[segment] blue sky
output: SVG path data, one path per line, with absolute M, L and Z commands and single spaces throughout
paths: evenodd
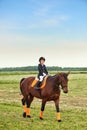
M 85 0 L 31 0 L 0 0 L 0 59 L 1 59 L 0 63 L 0 67 L 24 66 L 31 65 L 37 65 L 38 63 L 38 59 L 41 55 L 42 56 L 46 57 L 46 65 L 49 66 L 55 65 L 56 66 L 69 67 L 67 66 L 74 67 L 87 67 L 87 59 L 86 61 L 87 53 L 87 1 Z

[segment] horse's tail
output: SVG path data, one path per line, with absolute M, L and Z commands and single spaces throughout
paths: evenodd
M 22 86 L 21 85 L 25 78 L 22 78 L 20 82 L 20 87 L 21 93 L 22 95 Z

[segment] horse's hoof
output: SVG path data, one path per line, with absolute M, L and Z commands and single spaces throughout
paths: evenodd
M 25 118 L 26 117 L 26 113 L 23 113 L 23 117 Z
M 63 122 L 60 120 L 58 120 L 58 122 Z
M 40 120 L 43 120 L 42 116 L 41 118 L 40 116 Z
M 31 116 L 29 115 L 26 116 L 29 118 L 31 118 Z

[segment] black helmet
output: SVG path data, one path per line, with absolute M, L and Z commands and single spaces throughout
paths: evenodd
M 39 63 L 42 59 L 43 60 L 45 61 L 45 58 L 44 57 L 40 57 L 39 59 Z

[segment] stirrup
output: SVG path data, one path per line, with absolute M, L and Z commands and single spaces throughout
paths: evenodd
M 34 87 L 36 90 L 40 90 L 41 88 L 36 86 Z

